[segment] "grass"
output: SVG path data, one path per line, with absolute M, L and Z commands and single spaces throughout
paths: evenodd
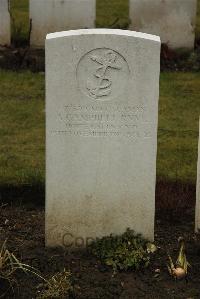
M 68 270 L 67 272 L 65 269 L 61 272 L 58 272 L 47 281 L 46 280 L 46 284 L 43 285 L 43 290 L 40 291 L 38 296 L 35 297 L 38 299 L 48 299 L 52 298 L 57 299 L 55 298 L 64 299 L 71 298 L 70 294 L 73 290 L 73 287 L 71 281 L 71 274 Z
M 0 177 L 1 185 L 15 185 L 44 183 L 44 76 L 39 74 L 33 74 L 29 72 L 24 72 L 20 73 L 1 71 L 0 74 L 0 99 L 1 103 L 0 108 L 0 136 L 1 140 L 0 151 Z
M 100 28 L 128 28 L 129 23 L 128 10 L 128 4 L 129 0 L 97 0 L 97 11 L 96 26 Z
M 13 292 L 12 294 L 15 298 L 14 293 L 16 286 L 18 286 L 18 279 L 17 272 L 21 271 L 25 273 L 26 274 L 31 274 L 39 278 L 43 281 L 47 281 L 38 273 L 37 269 L 34 268 L 28 265 L 23 263 L 19 260 L 17 258 L 14 254 L 14 253 L 10 252 L 7 247 L 7 240 L 5 240 L 1 246 L 0 249 L 0 273 L 1 291 L 0 298 L 9 298 L 8 293 L 11 288 Z
M 158 142 L 158 156 L 157 171 L 158 177 L 195 183 L 196 177 L 197 149 L 198 137 L 198 123 L 200 112 L 200 107 L 199 103 L 200 95 L 200 73 L 162 73 L 160 83 L 160 100 L 159 119 Z
M 7 185 L 15 186 L 26 185 L 39 185 L 44 186 L 45 176 L 44 166 L 45 148 L 44 132 L 45 124 L 44 101 L 44 75 L 27 71 L 17 73 L 10 71 L 0 70 L 0 99 L 1 103 L 0 108 L 0 136 L 1 140 L 0 147 L 0 187 Z M 196 178 L 197 147 L 198 133 L 198 120 L 200 113 L 200 107 L 199 103 L 200 93 L 200 73 L 162 73 L 160 81 L 160 98 L 159 119 L 158 142 L 157 174 L 158 178 L 173 181 L 178 180 L 195 184 Z
M 99 27 L 106 28 L 104 27 L 111 28 L 109 27 L 118 28 L 127 28 L 129 23 L 128 10 L 128 4 L 129 0 L 97 0 L 97 9 L 96 26 Z M 29 18 L 28 14 L 29 8 L 28 0 L 11 0 L 11 9 L 13 16 L 15 20 L 15 29 L 12 25 L 12 30 L 13 40 L 19 39 L 19 40 L 23 41 L 28 38 L 29 22 Z M 198 4 L 196 24 L 196 36 L 199 40 L 200 36 L 200 0 L 197 0 Z M 20 28 L 18 29 L 16 33 L 16 28 Z
M 12 29 L 12 41 L 16 44 L 25 43 L 28 37 L 29 27 L 29 1 L 27 0 L 10 0 L 11 7 L 11 11 L 14 21 L 14 22 L 11 27 Z

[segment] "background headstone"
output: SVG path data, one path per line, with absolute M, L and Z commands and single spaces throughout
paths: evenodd
M 8 0 L 0 0 L 0 45 L 9 45 L 10 43 L 10 15 L 8 9 Z
M 74 243 L 78 240 L 83 240 L 84 246 L 87 239 L 99 237 L 112 233 L 121 234 L 129 227 L 153 240 L 154 234 L 155 187 L 156 171 L 157 131 L 159 87 L 160 53 L 160 37 L 130 31 L 106 29 L 92 29 L 90 30 L 80 30 L 49 34 L 46 41 L 46 245 L 51 246 Z
M 198 152 L 198 156 L 197 173 L 197 180 L 196 197 L 196 217 L 195 226 L 195 230 L 197 233 L 200 229 L 200 120 L 199 123 L 199 137 Z
M 143 32 L 159 35 L 162 43 L 166 43 L 171 48 L 189 48 L 189 49 L 194 47 L 195 31 L 195 24 L 197 4 L 196 0 L 129 0 L 130 4 L 130 29 Z
M 95 28 L 96 10 L 96 0 L 30 0 L 30 19 L 32 19 L 31 45 L 35 47 L 44 47 L 46 35 L 49 33 L 72 29 L 89 28 Z

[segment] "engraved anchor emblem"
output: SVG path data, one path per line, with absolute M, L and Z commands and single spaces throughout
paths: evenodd
M 91 97 L 95 98 L 95 99 L 107 96 L 111 93 L 112 80 L 107 75 L 108 70 L 111 69 L 120 70 L 122 67 L 117 64 L 117 53 L 111 50 L 106 51 L 103 56 L 99 56 L 93 55 L 90 58 L 91 60 L 100 65 L 97 69 L 94 75 L 94 77 L 97 79 L 93 82 L 89 80 L 87 82 L 87 89 Z

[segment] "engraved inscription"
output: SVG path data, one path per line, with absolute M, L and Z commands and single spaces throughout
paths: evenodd
M 128 82 L 129 72 L 128 64 L 122 55 L 113 50 L 104 48 L 98 48 L 100 49 L 95 49 L 84 55 L 79 62 L 77 69 L 77 79 L 81 92 L 91 98 L 95 100 L 110 100 L 118 96 L 123 93 L 125 89 Z
M 82 105 L 76 105 L 70 104 L 64 107 L 63 111 L 59 112 L 59 118 L 61 125 L 61 129 L 53 131 L 53 133 L 60 134 L 64 134 L 73 136 L 90 137 L 121 137 L 142 139 L 145 138 L 152 138 L 152 124 L 148 122 L 145 115 L 146 115 L 147 110 L 145 106 L 132 106 L 114 105 L 104 106 Z

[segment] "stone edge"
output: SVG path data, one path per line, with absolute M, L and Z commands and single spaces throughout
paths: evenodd
M 196 199 L 195 216 L 195 231 L 198 232 L 200 228 L 200 210 L 199 212 L 200 206 L 200 174 L 200 142 L 200 117 L 199 119 L 199 134 L 198 149 L 198 153 L 197 170 L 197 174 L 196 191 Z
M 52 33 L 47 34 L 46 39 L 46 40 L 50 40 L 58 38 L 68 37 L 73 36 L 92 35 L 97 34 L 101 35 L 106 35 L 125 36 L 139 38 L 140 38 L 153 41 L 160 43 L 160 37 L 155 35 L 139 32 L 129 30 L 113 29 L 78 29 L 76 30 L 71 30 L 58 32 Z

